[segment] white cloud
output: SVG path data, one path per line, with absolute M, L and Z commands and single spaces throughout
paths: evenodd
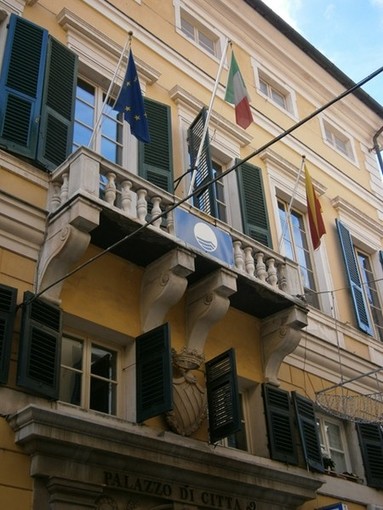
M 296 30 L 300 31 L 299 30 L 299 25 L 298 16 L 300 9 L 302 5 L 302 0 L 263 0 L 264 3 Z

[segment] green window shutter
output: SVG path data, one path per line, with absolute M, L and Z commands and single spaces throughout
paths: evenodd
M 137 422 L 140 423 L 150 418 L 172 410 L 172 371 L 169 327 L 166 323 L 136 338 L 136 380 L 137 402 Z
M 66 159 L 72 150 L 75 96 L 77 77 L 77 55 L 50 36 L 48 42 L 47 64 L 46 69 L 41 115 L 40 130 L 37 158 L 48 169 L 53 170 Z
M 171 118 L 169 106 L 144 98 L 145 110 L 147 115 L 151 142 L 147 143 L 139 142 L 138 147 L 139 175 L 161 188 L 169 192 L 173 192 L 173 173 L 172 150 L 171 125 Z
M 264 385 L 262 386 L 269 445 L 269 449 L 271 458 L 288 464 L 296 465 L 298 462 L 296 445 L 294 437 L 293 417 L 291 401 L 289 392 L 280 389 L 270 385 Z
M 194 169 L 206 121 L 207 111 L 204 106 L 188 129 L 188 143 L 191 169 L 197 172 L 194 185 L 194 190 L 202 186 L 213 179 L 213 169 L 210 151 L 209 135 L 207 131 L 203 146 L 201 153 L 198 168 Z M 215 185 L 211 185 L 196 194 L 193 197 L 194 206 L 208 214 L 214 217 L 218 217 L 218 213 L 216 195 L 215 191 L 216 189 Z
M 266 246 L 272 248 L 272 243 L 265 198 L 261 173 L 261 169 L 248 163 L 244 163 L 239 166 L 237 171 L 237 175 L 241 204 L 241 210 L 244 233 Z
M 34 159 L 36 155 L 39 120 L 41 105 L 48 32 L 24 19 L 12 14 L 9 22 L 8 33 L 0 79 L 0 146 L 14 152 Z
M 10 358 L 12 338 L 15 313 L 16 309 L 16 305 L 17 289 L 3 285 L 0 285 L 0 383 L 5 384 L 8 379 L 9 364 Z
M 359 440 L 367 482 L 368 486 L 383 490 L 383 433 L 382 428 L 379 424 L 371 423 L 358 423 L 356 424 Z
M 208 408 L 209 428 L 210 442 L 215 443 L 223 438 L 235 433 L 241 429 L 241 421 L 239 397 L 234 349 L 230 349 L 205 363 Z
M 370 322 L 367 305 L 365 300 L 365 296 L 363 291 L 357 263 L 354 251 L 354 248 L 350 233 L 343 223 L 337 219 L 336 221 L 337 228 L 344 260 L 352 298 L 358 326 L 361 330 L 371 335 L 373 334 L 372 328 Z
M 314 408 L 313 402 L 301 396 L 295 392 L 292 393 L 298 423 L 298 427 L 301 439 L 302 447 L 307 466 L 311 469 L 316 471 L 323 472 L 324 470 L 321 451 L 319 435 Z
M 57 399 L 59 394 L 59 379 L 60 367 L 62 314 L 59 307 L 39 299 L 34 299 L 34 294 L 27 291 L 24 295 L 24 304 L 22 311 L 17 381 L 18 385 L 30 391 L 52 399 Z

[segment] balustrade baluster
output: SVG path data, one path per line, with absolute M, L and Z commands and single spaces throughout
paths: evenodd
M 259 251 L 256 255 L 256 276 L 262 281 L 266 281 L 268 275 L 264 261 L 264 253 Z
M 128 180 L 124 180 L 121 184 L 121 206 L 124 211 L 128 213 L 132 213 L 131 209 L 132 205 L 132 199 L 131 192 L 132 182 Z
M 62 176 L 62 180 L 63 180 L 61 188 L 60 199 L 61 204 L 65 203 L 68 199 L 69 181 L 69 174 L 68 172 L 64 172 Z
M 147 190 L 143 189 L 139 189 L 138 191 L 137 189 L 137 216 L 139 220 L 143 223 L 146 221 L 147 209 L 147 202 L 146 200 Z
M 113 205 L 116 199 L 116 187 L 115 180 L 117 176 L 114 172 L 108 172 L 106 175 L 108 181 L 105 187 L 105 200 L 108 204 Z
M 268 270 L 268 276 L 267 281 L 270 285 L 275 286 L 277 286 L 278 281 L 277 272 L 275 265 L 275 259 L 271 258 L 267 260 Z
M 255 267 L 254 260 L 252 254 L 253 250 L 252 247 L 248 246 L 249 247 L 244 248 L 246 272 L 252 276 L 254 276 Z
M 241 271 L 244 271 L 245 267 L 244 259 L 244 255 L 242 250 L 241 247 L 241 241 L 237 240 L 233 242 L 234 252 L 234 259 L 236 268 Z
M 60 197 L 61 191 L 61 183 L 57 181 L 53 181 L 52 184 L 53 188 L 53 192 L 51 200 L 51 212 L 55 211 L 61 204 L 61 195 Z
M 162 213 L 160 206 L 161 201 L 161 197 L 152 197 L 151 202 L 152 200 L 153 208 L 152 206 L 151 216 L 152 218 L 156 218 L 158 216 Z M 162 220 L 162 217 L 158 218 L 152 222 L 152 225 L 157 228 L 159 228 L 161 224 Z

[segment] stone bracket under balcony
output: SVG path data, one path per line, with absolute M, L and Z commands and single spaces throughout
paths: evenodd
M 307 310 L 295 306 L 279 312 L 268 317 L 262 321 L 261 334 L 265 381 L 273 385 L 279 386 L 278 374 L 280 367 L 286 356 L 290 354 L 297 348 L 302 336 L 302 329 L 307 326 Z
M 91 238 L 90 232 L 99 224 L 100 208 L 90 201 L 78 196 L 69 202 L 69 206 L 57 211 L 49 220 L 46 238 L 42 249 L 37 272 L 37 292 L 43 292 L 43 298 L 60 305 L 60 296 L 64 282 L 64 278 L 80 259 L 89 245 Z
M 181 299 L 185 292 L 188 284 L 187 276 L 194 271 L 194 263 L 195 255 L 183 249 L 179 248 L 171 251 L 163 256 L 146 267 L 142 281 L 141 292 L 141 324 L 143 333 L 163 324 L 167 312 Z
M 203 354 L 205 342 L 210 329 L 225 315 L 229 308 L 230 304 L 229 296 L 236 292 L 237 288 L 236 283 L 237 278 L 235 274 L 225 269 L 220 269 L 199 281 L 190 288 L 187 293 L 187 339 L 186 346 L 188 351 Z

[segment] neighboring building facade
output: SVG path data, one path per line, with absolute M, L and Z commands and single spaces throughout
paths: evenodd
M 381 424 L 383 345 L 383 184 L 375 146 L 383 120 L 383 108 L 359 88 L 292 130 L 294 126 L 354 84 L 260 1 L 149 0 L 0 0 L 0 501 L 3 509 L 63 510 L 93 508 L 99 510 L 208 508 L 218 510 L 309 510 L 331 506 L 353 510 L 383 509 L 383 433 Z M 192 172 L 221 58 L 229 38 L 251 99 L 252 124 L 245 130 L 236 125 L 233 106 L 224 101 L 231 47 L 225 60 L 196 177 L 199 192 L 189 199 Z M 125 71 L 126 57 L 115 74 L 129 31 L 149 124 L 151 143 L 143 144 L 130 134 L 129 124 L 112 107 Z M 321 204 L 326 231 L 317 250 L 313 249 L 309 230 L 302 154 Z

